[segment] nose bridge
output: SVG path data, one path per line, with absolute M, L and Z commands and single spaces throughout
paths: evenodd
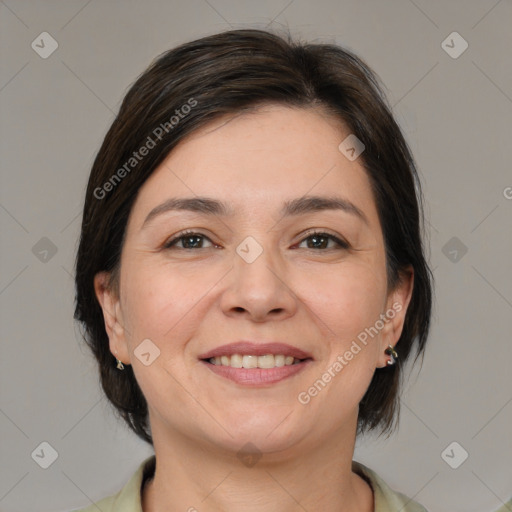
M 290 314 L 294 308 L 294 301 L 293 294 L 286 282 L 283 265 L 279 264 L 281 259 L 273 247 L 274 242 L 271 237 L 249 235 L 240 242 L 236 248 L 233 270 L 234 274 L 232 283 L 226 295 L 224 304 L 229 310 L 242 308 L 255 317 L 263 317 L 273 311 L 286 312 Z
M 275 250 L 271 245 L 275 242 L 269 237 L 265 237 L 263 234 L 256 237 L 251 235 L 247 236 L 240 242 L 236 248 L 236 256 L 234 265 L 238 280 L 247 278 L 255 284 L 262 284 L 269 285 L 270 282 L 274 283 L 275 280 L 280 281 L 276 275 L 281 267 L 278 262 L 279 257 L 274 254 Z

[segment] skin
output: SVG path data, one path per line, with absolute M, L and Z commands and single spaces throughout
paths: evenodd
M 121 258 L 120 297 L 106 287 L 106 273 L 95 276 L 96 295 L 102 306 L 112 354 L 132 366 L 148 404 L 157 462 L 155 477 L 145 486 L 142 498 L 144 512 L 197 510 L 201 512 L 322 510 L 326 512 L 374 511 L 372 488 L 351 469 L 359 405 L 376 368 L 385 366 L 389 358 L 383 351 L 399 339 L 413 284 L 413 272 L 406 274 L 399 288 L 388 291 L 382 231 L 370 185 L 359 158 L 351 163 L 337 148 L 349 133 L 343 125 L 319 109 L 296 109 L 268 104 L 254 112 L 219 119 L 192 134 L 178 145 L 142 186 L 131 212 Z M 275 384 L 250 389 L 212 373 L 197 356 L 220 345 L 240 340 L 282 341 L 312 353 L 314 361 L 300 373 Z M 298 401 L 298 394 L 309 389 L 363 331 L 396 304 L 402 308 L 306 406 Z M 237 212 L 233 218 L 173 210 L 154 218 L 141 230 L 148 212 L 168 198 L 206 196 L 224 201 Z M 330 209 L 282 219 L 279 212 L 285 201 L 308 195 L 331 196 L 335 193 L 352 202 L 364 213 L 367 223 L 351 213 Z M 250 235 L 264 250 L 250 265 L 236 253 L 237 246 Z M 142 340 L 150 338 L 161 354 L 147 367 L 133 353 Z M 237 454 L 250 441 L 263 456 L 252 468 L 243 464 Z M 202 235 L 187 247 L 184 239 L 168 250 L 162 247 L 172 236 L 189 229 Z M 311 228 L 348 240 L 349 248 L 338 247 L 331 238 L 320 244 L 310 239 Z

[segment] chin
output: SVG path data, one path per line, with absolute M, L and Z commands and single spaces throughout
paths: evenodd
M 292 415 L 289 409 L 281 411 L 279 414 L 258 414 L 254 412 L 247 418 L 238 416 L 233 421 L 224 423 L 221 419 L 220 423 L 225 426 L 229 434 L 223 430 L 221 438 L 217 440 L 217 444 L 237 453 L 246 445 L 249 443 L 262 453 L 282 452 L 287 450 L 299 442 L 301 438 L 306 436 L 305 432 L 300 435 L 305 426 L 303 422 L 292 424 Z

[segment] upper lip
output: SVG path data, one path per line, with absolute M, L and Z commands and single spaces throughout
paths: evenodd
M 209 359 L 213 357 L 230 356 L 235 354 L 246 355 L 252 355 L 261 356 L 270 354 L 277 355 L 292 356 L 298 359 L 305 359 L 312 358 L 311 354 L 298 348 L 284 343 L 272 342 L 261 343 L 246 341 L 239 341 L 232 343 L 223 345 L 218 347 L 203 354 L 199 355 L 199 359 Z

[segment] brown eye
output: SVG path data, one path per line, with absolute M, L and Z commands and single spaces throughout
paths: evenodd
M 327 247 L 330 241 L 334 242 L 338 247 L 345 249 L 349 249 L 349 244 L 343 240 L 335 236 L 328 233 L 322 232 L 314 232 L 309 234 L 306 238 L 305 237 L 301 243 L 301 245 L 304 241 L 308 241 L 307 249 L 317 250 L 318 249 L 334 249 L 337 247 Z

